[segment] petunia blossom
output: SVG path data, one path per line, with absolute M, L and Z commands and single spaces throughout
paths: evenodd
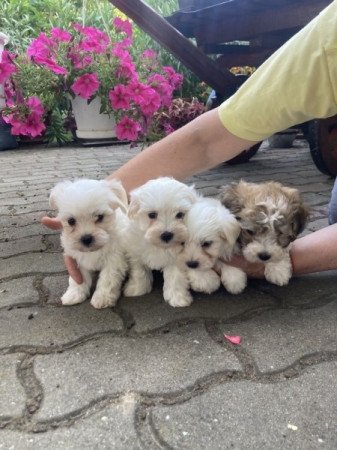
M 72 35 L 68 32 L 67 31 L 57 27 L 51 29 L 51 37 L 55 39 L 62 42 L 70 42 Z
M 96 73 L 87 73 L 77 78 L 71 86 L 72 91 L 76 94 L 83 98 L 88 99 L 94 94 L 96 93 L 100 85 L 98 78 Z
M 7 56 L 7 52 L 3 50 L 2 57 L 2 62 L 0 62 L 0 84 L 2 84 L 10 77 L 12 73 L 16 72 L 16 68 L 14 64 L 12 64 Z
M 126 116 L 125 115 L 116 125 L 116 135 L 118 139 L 123 140 L 128 140 L 133 141 L 137 140 L 139 136 L 139 132 L 141 131 L 141 127 L 139 123 L 133 120 Z
M 128 92 L 125 86 L 120 84 L 114 87 L 114 89 L 110 90 L 109 94 L 109 98 L 111 105 L 113 109 L 128 109 L 130 106 L 130 97 Z
M 132 24 L 128 20 L 124 20 L 118 17 L 117 17 L 113 20 L 113 24 L 115 28 L 117 31 L 126 33 L 126 34 L 130 39 L 132 36 Z
M 160 108 L 161 104 L 161 100 L 159 94 L 153 89 L 150 88 L 147 90 L 147 94 L 140 103 L 140 108 L 142 112 L 145 116 L 151 116 Z

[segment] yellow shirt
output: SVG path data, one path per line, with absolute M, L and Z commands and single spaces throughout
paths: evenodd
M 243 85 L 234 95 L 221 104 L 218 110 L 220 119 L 224 126 L 232 133 L 241 138 L 253 141 L 260 141 L 279 131 L 315 118 L 326 118 L 337 114 L 337 0 L 335 0 L 313 20 L 272 55 Z

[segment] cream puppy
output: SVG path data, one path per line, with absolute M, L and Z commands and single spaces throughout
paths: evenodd
M 150 292 L 152 288 L 152 269 L 163 270 L 164 280 L 163 294 L 165 300 L 172 306 L 188 306 L 192 301 L 192 297 L 186 288 L 188 281 L 175 265 L 176 255 L 182 251 L 182 243 L 186 240 L 187 230 L 185 222 L 187 213 L 193 204 L 198 200 L 198 196 L 194 188 L 177 181 L 173 178 L 163 177 L 148 182 L 130 193 L 130 203 L 128 213 L 130 222 L 125 224 L 123 236 L 123 245 L 126 249 L 130 266 L 129 279 L 124 290 L 124 296 L 138 296 Z
M 61 299 L 63 305 L 71 305 L 83 302 L 89 295 L 92 282 L 93 271 L 100 271 L 97 286 L 91 300 L 91 304 L 96 308 L 103 308 L 115 305 L 120 296 L 122 283 L 127 273 L 127 261 L 121 245 L 120 236 L 123 217 L 122 210 L 127 211 L 127 196 L 121 184 L 117 181 L 100 181 L 84 179 L 80 179 L 73 182 L 65 181 L 57 184 L 52 190 L 50 196 L 50 203 L 51 207 L 58 210 L 58 217 L 61 221 L 63 226 L 61 237 L 61 243 L 65 253 L 76 260 L 84 279 L 83 283 L 79 285 L 70 276 L 69 281 L 69 287 Z
M 308 219 L 308 210 L 302 199 L 298 190 L 284 186 L 277 182 L 251 183 L 241 181 L 224 187 L 220 197 L 223 204 L 230 209 L 240 223 L 241 231 L 238 241 L 239 250 L 248 262 L 263 262 L 265 266 L 264 274 L 268 281 L 281 286 L 287 284 L 292 275 L 292 267 L 289 253 L 291 242 L 295 240 L 298 234 L 302 232 Z
M 246 274 L 241 270 L 226 264 L 224 261 L 229 260 L 233 253 L 236 241 L 240 233 L 240 225 L 227 208 L 223 206 L 219 200 L 210 198 L 202 198 L 194 204 L 188 213 L 186 223 L 188 231 L 188 236 L 184 243 L 183 250 L 177 257 L 177 263 L 180 269 L 187 271 L 187 275 L 191 288 L 196 291 L 210 293 L 218 289 L 220 285 L 220 278 L 222 283 L 229 292 L 235 294 L 242 292 L 246 285 Z

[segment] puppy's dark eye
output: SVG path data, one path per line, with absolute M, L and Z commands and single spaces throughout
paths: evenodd
M 205 241 L 201 244 L 202 248 L 209 248 L 212 244 L 214 242 L 210 241 Z
M 254 235 L 254 231 L 249 229 L 244 230 L 250 235 L 252 235 L 250 236 Z
M 97 214 L 96 223 L 100 223 L 104 220 L 104 216 L 103 214 L 99 214 L 98 216 Z
M 151 219 L 156 219 L 158 214 L 156 213 L 158 212 L 150 212 L 149 214 L 148 212 L 148 217 Z
M 75 226 L 76 222 L 76 219 L 72 217 L 68 219 L 68 224 L 71 226 Z
M 181 242 L 181 245 L 184 246 L 185 246 L 185 242 Z
M 177 218 L 175 219 L 183 219 L 185 215 L 183 212 L 178 212 L 175 217 Z

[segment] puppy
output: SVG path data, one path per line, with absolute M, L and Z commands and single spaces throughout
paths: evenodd
M 70 276 L 69 281 L 69 287 L 61 299 L 63 305 L 71 305 L 83 302 L 89 295 L 92 282 L 93 271 L 100 271 L 96 289 L 90 303 L 96 308 L 103 308 L 115 305 L 120 296 L 122 283 L 127 273 L 127 260 L 120 243 L 120 236 L 123 211 L 127 211 L 127 196 L 121 184 L 117 181 L 101 181 L 81 179 L 73 182 L 65 181 L 57 184 L 52 190 L 50 196 L 50 206 L 58 211 L 58 217 L 61 221 L 63 226 L 61 237 L 61 243 L 65 253 L 76 260 L 85 281 L 79 285 Z
M 198 195 L 194 188 L 177 181 L 172 178 L 163 177 L 149 181 L 130 193 L 130 203 L 128 211 L 129 223 L 125 227 L 123 235 L 123 242 L 128 256 L 130 269 L 129 278 L 124 290 L 124 296 L 138 296 L 150 292 L 152 288 L 152 269 L 163 270 L 164 282 L 163 292 L 164 298 L 171 306 L 180 307 L 187 306 L 192 302 L 192 298 L 187 288 L 188 282 L 184 274 L 180 272 L 175 263 L 177 254 L 182 251 L 182 244 L 186 239 L 187 235 L 186 220 L 186 214 L 194 203 L 198 200 Z
M 223 204 L 235 215 L 241 226 L 241 231 L 238 241 L 239 248 L 246 260 L 252 262 L 263 262 L 265 266 L 264 274 L 268 281 L 281 286 L 287 284 L 292 275 L 292 267 L 289 253 L 291 242 L 295 240 L 298 234 L 302 232 L 308 219 L 308 209 L 304 203 L 298 190 L 284 186 L 276 182 L 269 182 L 257 184 L 241 181 L 224 187 L 220 197 Z
M 219 200 L 210 198 L 202 198 L 194 204 L 188 213 L 186 222 L 188 231 L 188 236 L 183 247 L 183 251 L 177 256 L 177 263 L 181 270 L 187 270 L 187 274 L 190 286 L 193 290 L 201 292 L 210 293 L 218 289 L 220 285 L 220 280 L 228 291 L 234 294 L 241 292 L 246 287 L 246 274 L 241 270 L 223 263 L 223 260 L 229 260 L 233 253 L 236 241 L 240 233 L 240 226 L 238 222 L 226 207 L 223 206 Z

